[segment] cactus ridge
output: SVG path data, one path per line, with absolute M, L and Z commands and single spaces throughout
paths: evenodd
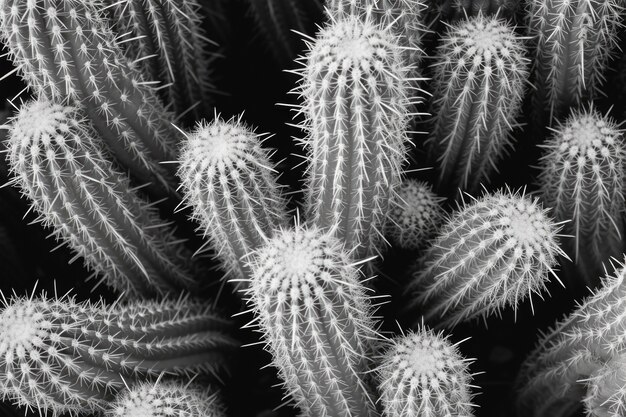
M 511 306 L 516 310 L 519 302 L 535 293 L 539 294 L 544 291 L 550 274 L 557 278 L 553 270 L 557 262 L 557 255 L 566 256 L 558 245 L 558 234 L 560 227 L 547 216 L 547 210 L 542 208 L 537 199 L 532 200 L 521 194 L 508 191 L 500 191 L 494 194 L 488 194 L 465 205 L 450 216 L 420 260 L 422 267 L 413 275 L 407 291 L 416 296 L 409 303 L 410 308 L 422 307 L 426 323 L 431 322 L 435 325 L 454 326 L 460 322 L 480 317 L 485 317 L 507 306 Z
M 222 120 L 219 116 L 211 123 L 199 123 L 194 131 L 188 135 L 182 148 L 178 173 L 185 196 L 184 202 L 193 208 L 192 218 L 200 223 L 200 228 L 215 249 L 229 278 L 240 288 L 246 286 L 250 278 L 250 272 L 246 265 L 248 254 L 264 244 L 276 228 L 287 224 L 286 203 L 282 197 L 274 173 L 273 165 L 270 161 L 272 152 L 261 147 L 263 135 L 255 133 L 238 119 Z
M 267 349 L 272 353 L 274 365 L 278 368 L 286 389 L 306 416 L 337 417 L 377 416 L 376 412 L 363 381 L 364 374 L 368 369 L 367 357 L 378 337 L 371 313 L 372 308 L 358 279 L 358 273 L 338 239 L 314 226 L 308 227 L 297 225 L 293 230 L 281 230 L 265 245 L 257 250 L 250 265 L 253 273 L 249 294 L 256 321 L 263 332 Z
M 195 288 L 199 285 L 194 277 L 194 264 L 190 263 L 191 255 L 174 235 L 170 226 L 159 217 L 156 209 L 138 195 L 129 184 L 129 179 L 114 166 L 109 155 L 98 140 L 97 134 L 88 122 L 76 108 L 52 103 L 43 98 L 24 105 L 10 125 L 7 157 L 13 176 L 12 183 L 19 186 L 39 214 L 38 221 L 53 228 L 55 237 L 66 242 L 107 285 L 130 296 L 145 297 L 184 288 Z

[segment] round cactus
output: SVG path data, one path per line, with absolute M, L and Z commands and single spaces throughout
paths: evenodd
M 485 181 L 503 155 L 511 145 L 511 132 L 519 113 L 528 75 L 528 64 L 522 39 L 506 21 L 480 15 L 451 25 L 443 36 L 434 62 L 432 114 L 434 114 L 432 134 L 427 142 L 431 156 L 438 161 L 438 189 L 441 193 L 456 195 L 459 188 L 472 192 L 478 191 L 481 181 Z
M 416 332 L 393 339 L 382 357 L 381 364 L 377 370 L 381 399 L 386 417 L 421 417 L 442 416 L 473 417 L 471 386 L 471 377 L 468 367 L 471 362 L 461 356 L 456 345 L 451 343 L 440 333 L 436 333 L 424 327 L 420 327 Z
M 450 217 L 420 260 L 421 267 L 413 276 L 407 290 L 413 295 L 410 304 L 411 308 L 420 307 L 427 321 L 436 325 L 453 326 L 463 321 L 486 316 L 507 306 L 516 307 L 522 299 L 545 290 L 546 283 L 556 264 L 558 255 L 564 255 L 558 244 L 557 235 L 559 228 L 547 215 L 538 202 L 521 195 L 507 191 L 485 196 L 466 205 Z

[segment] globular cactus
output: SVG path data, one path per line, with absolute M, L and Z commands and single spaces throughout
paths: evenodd
M 177 143 L 181 135 L 172 124 L 173 118 L 164 108 L 152 87 L 146 84 L 138 70 L 130 66 L 101 11 L 103 4 L 98 0 L 88 2 L 77 0 L 51 0 L 23 1 L 5 0 L 0 3 L 0 34 L 10 57 L 33 92 L 55 101 L 83 107 L 96 129 L 120 163 L 129 170 L 140 185 L 153 182 L 149 190 L 156 196 L 172 195 L 176 187 L 175 176 L 162 162 L 175 160 Z
M 574 237 L 566 247 L 566 252 L 576 260 L 579 273 L 587 285 L 594 286 L 602 272 L 602 263 L 622 254 L 624 247 L 622 236 L 624 230 L 625 200 L 626 150 L 621 131 L 613 120 L 592 109 L 588 111 L 576 111 L 563 123 L 558 125 L 553 131 L 553 136 L 542 146 L 545 150 L 541 159 L 539 181 L 542 202 L 553 210 L 553 214 L 557 221 L 568 221 L 565 225 L 565 232 Z
M 439 326 L 454 326 L 460 322 L 490 315 L 510 305 L 516 310 L 518 304 L 527 297 L 545 290 L 546 283 L 556 264 L 558 255 L 566 256 L 559 247 L 557 237 L 559 228 L 537 201 L 515 193 L 501 191 L 494 194 L 488 194 L 464 206 L 449 218 L 420 260 L 420 268 L 414 273 L 407 289 L 411 296 L 409 307 L 413 315 L 416 309 L 423 313 L 426 322 Z M 421 319 L 415 314 L 415 322 Z
M 76 302 L 71 298 L 15 297 L 6 303 L 0 315 L 0 394 L 17 405 L 49 412 L 54 416 L 67 412 L 72 414 L 101 412 L 126 385 L 150 379 L 157 379 L 161 373 L 178 374 L 216 372 L 223 368 L 226 355 L 236 347 L 236 342 L 225 333 L 231 324 L 201 303 L 187 300 L 156 302 L 137 302 L 124 306 L 119 305 L 107 306 L 100 303 Z
M 39 221 L 52 228 L 55 237 L 66 242 L 84 261 L 86 265 L 109 286 L 129 296 L 147 297 L 168 292 L 199 288 L 195 275 L 199 271 L 198 264 L 191 261 L 191 254 L 173 233 L 173 229 L 159 217 L 158 212 L 131 187 L 129 180 L 111 161 L 110 154 L 105 151 L 93 127 L 76 108 L 53 103 L 43 98 L 24 105 L 10 125 L 7 157 L 13 176 L 12 182 L 19 187 L 39 214 Z
M 302 71 L 299 92 L 304 102 L 300 110 L 305 118 L 303 126 L 308 135 L 302 142 L 307 151 L 306 210 L 307 220 L 341 239 L 349 250 L 354 250 L 356 258 L 367 257 L 378 250 L 390 200 L 400 182 L 402 165 L 406 158 L 406 128 L 409 116 L 406 78 L 408 69 L 403 62 L 398 37 L 388 30 L 366 19 L 351 16 L 330 23 L 320 31 L 317 38 L 309 47 Z
M 452 344 L 446 337 L 422 326 L 417 331 L 392 339 L 381 359 L 381 363 L 377 369 L 377 375 L 383 408 L 385 417 L 430 417 L 441 416 L 472 417 L 473 413 L 471 375 L 468 368 L 472 361 L 462 357 L 456 344 Z
M 251 262 L 253 274 L 249 294 L 256 321 L 263 332 L 267 349 L 272 353 L 273 361 L 284 381 L 284 386 L 302 412 L 302 416 L 365 417 L 377 415 L 363 379 L 368 367 L 367 357 L 377 336 L 371 314 L 372 308 L 358 277 L 358 272 L 339 240 L 315 227 L 296 226 L 294 230 L 281 230 L 265 245 L 257 250 Z
M 444 219 L 444 212 L 441 204 L 444 199 L 439 197 L 432 191 L 432 187 L 428 184 L 414 179 L 405 179 L 397 191 L 396 201 L 393 201 L 390 209 L 388 223 L 385 234 L 392 244 L 404 249 L 420 249 L 433 236 Z
M 185 202 L 193 208 L 192 218 L 200 223 L 200 229 L 215 249 L 228 278 L 235 282 L 238 288 L 247 288 L 250 278 L 250 271 L 247 266 L 247 255 L 265 243 L 275 229 L 287 224 L 286 203 L 280 194 L 280 188 L 275 179 L 269 151 L 261 147 L 262 135 L 256 133 L 242 123 L 240 118 L 225 121 L 218 117 L 210 123 L 200 123 L 193 132 L 188 135 L 182 148 L 178 173 L 185 196 Z
M 495 168 L 496 164 L 511 146 L 511 132 L 519 113 L 528 75 L 528 61 L 522 39 L 507 22 L 500 19 L 480 15 L 451 25 L 443 36 L 433 66 L 433 130 L 427 142 L 432 159 L 438 161 L 438 189 L 441 194 L 456 195 L 459 188 L 471 192 L 477 192 L 480 185 Z
M 550 125 L 559 117 L 566 113 L 569 107 L 577 107 L 582 100 L 596 97 L 599 93 L 599 88 L 604 79 L 604 73 L 610 56 L 618 47 L 618 30 L 621 26 L 623 6 L 621 2 L 614 0 L 530 0 L 527 7 L 527 24 L 530 36 L 535 42 L 534 72 L 536 91 L 534 108 L 538 119 Z M 548 120 L 541 114 L 536 111 L 546 108 L 549 113 Z
M 171 105 L 171 110 L 178 115 L 189 114 L 196 120 L 209 115 L 211 101 L 211 92 L 214 88 L 211 82 L 210 56 L 211 42 L 204 34 L 200 12 L 200 5 L 197 0 L 142 0 L 138 1 L 126 0 L 106 0 L 106 8 L 110 15 L 117 33 L 124 34 L 128 39 L 121 38 L 126 55 L 142 72 L 146 81 L 159 82 L 157 88 L 164 103 Z

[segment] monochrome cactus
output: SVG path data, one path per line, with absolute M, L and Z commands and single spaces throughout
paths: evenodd
M 509 306 L 516 310 L 520 302 L 534 293 L 539 294 L 544 291 L 550 274 L 557 278 L 554 269 L 559 255 L 566 256 L 559 246 L 558 237 L 559 225 L 547 216 L 547 210 L 543 209 L 537 200 L 509 191 L 500 191 L 494 194 L 488 194 L 465 205 L 450 216 L 420 260 L 420 268 L 414 273 L 406 291 L 412 296 L 408 306 L 411 312 L 419 311 L 423 313 L 425 321 L 435 326 L 454 326 L 463 321 L 484 317 Z
M 199 271 L 197 263 L 191 260 L 191 253 L 174 234 L 173 230 L 150 203 L 141 198 L 129 183 L 129 179 L 114 165 L 91 124 L 76 108 L 53 103 L 43 98 L 24 105 L 10 124 L 7 158 L 13 175 L 12 184 L 19 186 L 39 216 L 37 220 L 53 229 L 52 235 L 67 244 L 106 285 L 130 297 L 147 297 L 183 289 L 198 289 L 200 284 L 195 275 Z
M 442 333 L 436 333 L 421 325 L 416 331 L 392 339 L 384 353 L 377 371 L 378 382 L 385 417 L 420 417 L 443 416 L 472 417 L 473 413 L 472 395 L 470 391 L 472 376 L 468 369 L 472 361 L 462 357 L 456 344 L 452 344 Z
M 586 415 L 594 417 L 614 417 L 626 415 L 626 358 L 624 354 L 619 354 L 608 362 L 601 368 L 592 374 L 586 382 L 588 387 L 584 400 Z
M 564 226 L 564 231 L 575 238 L 567 240 L 566 252 L 576 261 L 580 275 L 590 286 L 594 286 L 603 269 L 602 265 L 612 257 L 619 257 L 624 249 L 623 241 L 625 206 L 625 189 L 626 150 L 621 131 L 618 126 L 610 117 L 602 115 L 592 108 L 590 110 L 574 111 L 564 123 L 559 123 L 551 136 L 543 146 L 544 154 L 541 159 L 539 181 L 542 202 L 551 209 L 556 221 L 567 221 Z
M 241 117 L 227 120 L 217 117 L 213 122 L 198 124 L 195 130 L 188 135 L 182 147 L 178 173 L 184 193 L 184 202 L 193 208 L 192 218 L 200 223 L 200 229 L 215 249 L 228 278 L 240 289 L 247 287 L 250 279 L 247 255 L 263 245 L 276 229 L 287 224 L 286 203 L 282 197 L 274 173 L 273 165 L 270 161 L 271 152 L 260 145 L 265 135 L 256 133 L 241 121 Z
M 284 381 L 284 387 L 305 416 L 378 416 L 364 382 L 365 373 L 368 369 L 368 353 L 372 352 L 373 342 L 377 337 L 372 316 L 372 308 L 363 286 L 359 281 L 358 272 L 338 239 L 314 226 L 308 227 L 296 225 L 295 229 L 276 232 L 274 237 L 256 251 L 251 263 L 252 277 L 249 295 L 256 322 L 262 331 L 267 349 L 272 353 L 273 361 Z
M 45 297 L 14 297 L 6 302 L 0 316 L 0 395 L 18 406 L 50 412 L 54 416 L 67 412 L 72 414 L 101 412 L 128 383 L 137 383 L 167 373 L 174 375 L 218 372 L 223 368 L 226 355 L 238 345 L 227 333 L 230 324 L 201 302 L 187 300 L 154 302 L 135 302 L 128 305 L 105 305 L 101 303 L 77 302 L 68 297 Z
M 396 35 L 366 18 L 362 20 L 353 15 L 330 23 L 319 31 L 316 40 L 311 43 L 300 74 L 301 80 L 297 91 L 304 102 L 300 109 L 305 119 L 302 126 L 307 135 L 302 142 L 307 152 L 308 170 L 305 186 L 307 220 L 341 239 L 348 250 L 353 250 L 357 258 L 368 256 L 378 251 L 389 203 L 400 181 L 402 165 L 406 159 L 407 127 L 410 103 L 405 78 L 409 70 L 401 58 L 402 48 Z
M 130 171 L 139 184 L 153 183 L 149 189 L 154 195 L 162 197 L 172 194 L 176 187 L 174 173 L 160 162 L 175 160 L 177 143 L 181 134 L 172 126 L 173 117 L 163 106 L 152 88 L 124 55 L 102 12 L 102 4 L 98 1 L 58 0 L 17 1 L 7 0 L 0 3 L 0 35 L 8 50 L 8 54 L 31 90 L 52 100 L 83 107 L 95 128 L 122 166 Z
M 485 15 L 497 15 L 500 17 L 508 17 L 513 16 L 520 7 L 521 0 L 447 0 L 439 2 L 438 0 L 432 0 L 433 3 L 438 2 L 443 4 L 440 10 L 443 16 L 450 18 L 462 19 L 466 16 L 475 16 L 480 14 Z
M 535 112 L 541 121 L 549 125 L 566 113 L 569 107 L 577 107 L 584 99 L 592 99 L 599 95 L 599 88 L 603 81 L 609 58 L 618 48 L 618 30 L 622 25 L 623 3 L 613 0 L 530 0 L 527 7 L 528 34 L 535 43 L 534 54 Z M 547 118 L 540 113 L 545 108 L 548 113 Z

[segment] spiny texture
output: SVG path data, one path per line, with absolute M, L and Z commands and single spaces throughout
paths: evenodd
M 173 381 L 157 382 L 158 383 L 141 382 L 133 386 L 129 390 L 123 391 L 116 397 L 114 402 L 108 406 L 105 412 L 105 417 L 226 417 L 226 412 L 215 394 L 211 395 L 193 387 L 189 387 Z
M 442 326 L 454 326 L 460 322 L 480 317 L 485 317 L 507 306 L 512 306 L 516 309 L 519 302 L 535 293 L 545 290 L 545 284 L 560 254 L 564 255 L 558 244 L 557 237 L 558 227 L 536 201 L 519 194 L 506 191 L 484 196 L 466 205 L 450 217 L 420 261 L 421 267 L 413 276 L 407 290 L 411 295 L 410 308 L 421 310 L 427 322 Z
M 185 193 L 185 202 L 193 208 L 192 218 L 200 223 L 200 228 L 216 250 L 228 277 L 240 288 L 248 287 L 250 272 L 247 266 L 247 255 L 264 244 L 267 238 L 271 237 L 274 230 L 287 223 L 286 206 L 275 179 L 269 152 L 261 147 L 261 135 L 255 133 L 238 119 L 223 120 L 218 117 L 209 124 L 201 123 L 188 135 L 181 152 L 178 174 Z
M 386 234 L 392 243 L 403 249 L 419 249 L 432 237 L 444 219 L 444 212 L 441 206 L 443 199 L 434 194 L 429 184 L 412 179 L 405 179 L 398 190 L 396 201 L 392 201 Z
M 264 246 L 258 249 L 252 261 L 252 283 L 249 293 L 256 318 L 274 362 L 285 382 L 284 387 L 294 399 L 305 417 L 365 417 L 377 415 L 362 379 L 368 366 L 366 354 L 371 352 L 372 341 L 376 337 L 370 304 L 358 279 L 358 272 L 351 262 L 340 241 L 315 227 L 307 228 L 298 225 L 292 230 L 281 230 Z
M 611 399 L 619 398 L 624 393 L 624 383 L 623 354 L 626 348 L 626 286 L 624 265 L 620 263 L 613 276 L 606 277 L 601 288 L 579 305 L 575 311 L 556 325 L 553 329 L 543 336 L 534 352 L 527 358 L 522 366 L 517 383 L 519 392 L 517 406 L 520 415 L 532 417 L 549 417 L 569 416 L 568 412 L 580 407 L 583 398 L 587 404 L 588 416 L 600 417 L 624 415 L 611 413 L 623 410 L 624 403 L 619 406 L 613 404 Z M 603 380 L 603 384 L 596 383 Z
M 195 120 L 208 115 L 211 101 L 210 93 L 213 88 L 210 79 L 211 72 L 208 52 L 211 46 L 202 29 L 202 21 L 199 10 L 201 6 L 196 0 L 106 0 L 107 8 L 115 25 L 116 33 L 125 34 L 129 39 L 122 39 L 126 55 L 142 72 L 146 80 L 160 83 L 158 89 L 163 102 L 168 104 L 175 113 L 180 115 L 191 109 L 189 113 Z
M 142 184 L 155 182 L 150 189 L 156 195 L 166 195 L 166 191 L 175 191 L 175 176 L 160 162 L 175 160 L 176 144 L 181 135 L 172 125 L 173 118 L 163 107 L 154 90 L 144 83 L 139 72 L 130 66 L 100 10 L 103 6 L 99 0 L 86 2 L 77 0 L 44 0 L 28 1 L 4 0 L 0 3 L 0 34 L 14 63 L 31 89 L 36 93 L 55 101 L 82 106 L 96 129 L 120 163 Z
M 463 358 L 456 345 L 451 344 L 441 333 L 436 333 L 424 327 L 420 327 L 416 332 L 392 339 L 382 358 L 377 374 L 385 417 L 437 417 L 442 416 L 469 417 L 473 416 L 472 396 L 470 392 L 471 377 L 468 367 L 471 361 Z
M 584 98 L 593 98 L 598 95 L 600 85 L 604 79 L 604 72 L 611 54 L 618 46 L 618 29 L 622 26 L 620 14 L 623 10 L 622 2 L 614 0 L 530 0 L 527 7 L 527 21 L 531 38 L 536 42 L 534 64 L 536 110 L 547 108 L 550 118 L 544 122 L 550 124 L 557 118 L 566 113 L 568 108 L 578 106 Z
M 129 296 L 147 297 L 184 288 L 196 288 L 198 284 L 194 277 L 194 264 L 191 260 L 191 254 L 174 235 L 173 231 L 150 204 L 138 196 L 129 183 L 129 179 L 110 161 L 110 155 L 103 149 L 96 132 L 76 108 L 52 103 L 43 98 L 24 105 L 10 126 L 7 156 L 13 176 L 13 181 L 30 200 L 33 207 L 39 214 L 39 221 L 52 228 L 55 237 L 66 242 L 85 262 L 86 266 L 97 274 L 109 286 Z
M 621 131 L 613 120 L 592 109 L 588 111 L 576 111 L 563 123 L 556 128 L 553 135 L 543 146 L 545 150 L 541 161 L 539 181 L 541 189 L 541 198 L 545 205 L 552 208 L 556 221 L 569 221 L 564 225 L 566 234 L 574 236 L 567 248 L 568 254 L 574 257 L 584 278 L 589 285 L 595 284 L 602 271 L 602 263 L 608 261 L 611 257 L 620 256 L 624 248 L 622 237 L 624 230 L 626 157 L 626 150 Z
M 528 65 L 522 40 L 507 22 L 493 17 L 479 15 L 450 26 L 441 40 L 433 70 L 433 130 L 428 142 L 431 156 L 438 161 L 439 190 L 454 196 L 459 188 L 473 192 L 478 191 L 479 186 L 495 168 L 497 162 L 511 145 L 511 132 L 519 112 L 528 75 Z
M 368 20 L 362 20 L 354 16 L 332 22 L 321 30 L 306 56 L 299 91 L 304 102 L 301 109 L 306 119 L 303 125 L 308 134 L 303 143 L 308 153 L 308 177 L 306 183 L 306 218 L 324 230 L 328 230 L 341 239 L 349 250 L 355 250 L 355 258 L 365 257 L 377 251 L 389 204 L 401 177 L 401 167 L 406 158 L 406 130 L 409 104 L 405 80 L 407 69 L 403 62 L 397 36 Z
M 494 15 L 497 13 L 499 17 L 506 17 L 514 15 L 520 5 L 520 0 L 429 0 L 434 5 L 428 7 L 436 7 L 443 17 L 450 19 L 459 19 L 468 16 L 475 16 L 480 14 L 485 15 Z
M 3 398 L 22 406 L 58 415 L 67 412 L 74 414 L 102 411 L 127 384 L 158 377 L 162 373 L 181 374 L 202 371 L 214 372 L 224 366 L 225 353 L 235 348 L 237 344 L 223 331 L 229 327 L 229 322 L 198 302 L 186 301 L 144 302 L 134 303 L 126 306 L 79 303 L 70 298 L 12 298 L 0 314 L 0 392 Z

